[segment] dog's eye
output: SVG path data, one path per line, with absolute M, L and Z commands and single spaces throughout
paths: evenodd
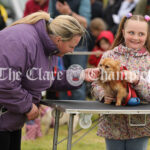
M 109 68 L 108 64 L 107 66 L 106 64 L 105 68 Z
M 102 64 L 98 65 L 101 67 L 102 67 Z

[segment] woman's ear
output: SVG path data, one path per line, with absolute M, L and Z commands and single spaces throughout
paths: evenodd
M 56 38 L 56 42 L 58 45 L 61 40 L 61 37 L 59 36 L 54 37 Z
M 50 36 L 52 41 L 58 46 L 60 41 L 62 41 L 62 40 L 61 36 Z

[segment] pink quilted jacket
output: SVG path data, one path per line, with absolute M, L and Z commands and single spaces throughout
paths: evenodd
M 110 57 L 120 61 L 121 65 L 125 65 L 126 66 L 128 70 L 136 71 L 141 73 L 140 81 L 137 85 L 133 87 L 140 98 L 141 100 L 150 102 L 150 82 L 149 84 L 146 78 L 147 78 L 147 74 L 150 69 L 150 53 L 144 48 L 140 50 L 135 51 L 126 47 L 122 45 L 118 45 L 120 46 L 116 47 L 112 50 L 108 51 L 103 55 L 102 59 L 107 58 L 105 57 Z M 100 121 L 98 130 L 97 135 L 100 136 L 110 139 L 122 140 L 127 139 L 132 139 L 146 136 L 150 136 L 150 127 L 149 130 L 146 128 L 150 126 L 150 115 L 147 115 L 147 125 L 144 127 L 133 127 L 129 125 L 129 116 L 127 115 L 103 115 L 100 117 Z M 92 92 L 96 99 L 98 99 L 101 101 L 104 96 L 104 92 L 102 88 L 98 85 L 96 81 L 92 83 Z M 145 118 L 145 115 L 131 115 L 131 122 L 134 123 L 143 123 Z

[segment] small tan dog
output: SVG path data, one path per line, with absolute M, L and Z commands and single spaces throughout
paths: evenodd
M 99 85 L 104 89 L 105 95 L 109 95 L 113 96 L 116 100 L 116 106 L 120 106 L 122 103 L 123 99 L 127 97 L 128 93 L 127 89 L 127 85 L 126 81 L 123 80 L 121 76 L 120 69 L 120 62 L 110 58 L 104 58 L 100 63 L 98 67 L 99 67 L 100 71 Z M 106 104 L 110 104 L 113 102 L 111 101 L 105 101 Z

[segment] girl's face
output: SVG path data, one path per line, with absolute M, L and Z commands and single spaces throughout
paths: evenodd
M 148 24 L 147 23 L 143 21 L 129 20 L 128 20 L 125 26 L 125 27 L 122 32 L 123 32 L 123 36 L 125 41 L 126 46 L 129 48 L 136 49 L 134 50 L 139 49 L 140 49 L 144 46 L 147 39 L 148 28 Z
M 61 38 L 56 41 L 57 43 L 56 44 L 60 52 L 56 55 L 59 56 L 60 56 L 60 57 L 69 52 L 73 52 L 75 47 L 77 46 L 81 38 L 81 36 L 77 35 L 75 36 L 70 40 L 68 41 L 62 41 Z
M 109 42 L 104 39 L 101 39 L 99 42 L 99 44 L 100 48 L 101 48 L 105 51 L 109 50 L 111 46 Z

